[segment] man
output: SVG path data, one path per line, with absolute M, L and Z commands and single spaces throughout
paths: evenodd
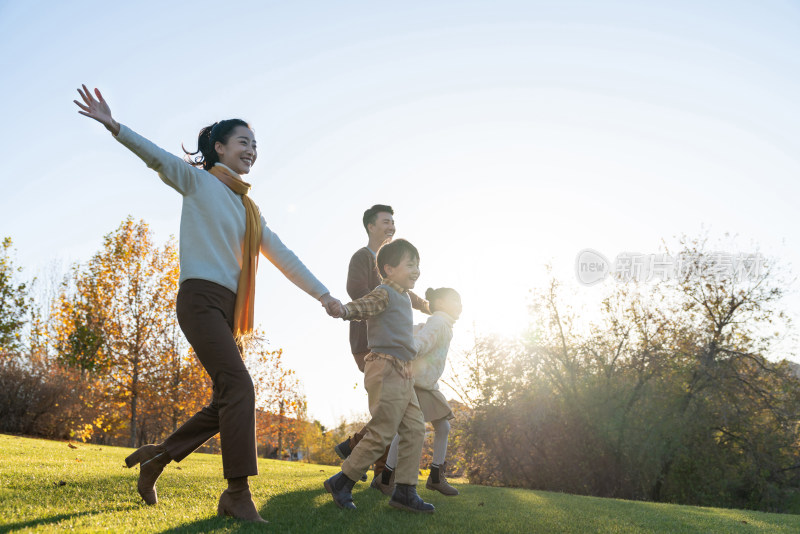
M 368 244 L 353 255 L 350 261 L 346 288 L 351 299 L 356 300 L 364 296 L 381 284 L 381 280 L 376 261 L 377 252 L 383 244 L 391 241 L 395 233 L 394 213 L 391 206 L 377 204 L 365 211 L 362 220 L 365 229 L 368 235 Z M 351 352 L 360 371 L 364 372 L 365 358 L 370 351 L 367 341 L 367 327 L 365 321 L 350 321 L 350 336 Z M 366 433 L 366 427 L 335 447 L 336 454 L 345 460 L 353 449 Z M 371 486 L 380 490 L 381 476 L 388 453 L 388 446 L 385 452 L 375 463 L 374 476 Z M 412 307 L 430 316 L 428 302 L 409 291 Z

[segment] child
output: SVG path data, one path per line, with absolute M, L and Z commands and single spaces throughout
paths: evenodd
M 450 343 L 453 336 L 453 324 L 459 318 L 462 308 L 460 296 L 455 290 L 449 288 L 427 289 L 426 296 L 433 314 L 415 336 L 418 353 L 412 365 L 415 381 L 415 391 L 426 422 L 431 421 L 435 433 L 434 437 L 433 456 L 426 488 L 450 496 L 459 495 L 458 490 L 449 485 L 445 477 L 445 460 L 450 426 L 449 419 L 455 418 L 444 396 L 439 390 L 438 381 L 443 372 Z M 399 438 L 395 436 L 390 449 L 385 469 L 382 473 L 381 490 L 388 495 L 393 485 L 393 469 L 397 462 Z
M 413 288 L 420 273 L 418 251 L 412 244 L 401 238 L 381 247 L 376 257 L 383 283 L 363 297 L 343 306 L 341 317 L 347 320 L 366 320 L 368 327 L 368 345 L 371 352 L 365 357 L 364 384 L 367 391 L 371 418 L 366 427 L 367 432 L 344 461 L 340 472 L 324 482 L 324 487 L 332 496 L 337 507 L 354 510 L 352 487 L 366 472 L 372 463 L 382 455 L 396 433 L 399 437 L 399 455 L 395 472 L 396 486 L 389 502 L 390 506 L 415 512 L 434 513 L 434 506 L 425 502 L 417 495 L 416 484 L 425 428 L 422 412 L 414 390 L 411 363 L 417 352 L 413 334 L 412 309 L 408 291 Z

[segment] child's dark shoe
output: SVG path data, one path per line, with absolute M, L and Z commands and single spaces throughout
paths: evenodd
M 370 486 L 371 487 L 380 491 L 387 496 L 391 496 L 393 492 L 395 483 L 394 480 L 394 470 L 386 466 L 382 472 L 374 476 Z
M 347 477 L 342 471 L 335 475 L 324 482 L 324 486 L 327 492 L 331 494 L 335 503 L 339 508 L 346 509 L 357 509 L 353 502 L 352 491 L 355 482 Z
M 441 466 L 431 465 L 429 477 L 426 482 L 426 488 L 430 490 L 438 491 L 444 495 L 449 496 L 455 496 L 459 494 L 459 491 L 448 483 L 444 474 L 445 472 L 446 463 Z
M 352 451 L 350 444 L 350 438 L 346 438 L 343 442 L 338 444 L 334 448 L 335 453 L 343 460 L 349 457 Z
M 434 513 L 435 508 L 432 504 L 424 502 L 417 494 L 415 485 L 399 484 L 395 485 L 394 491 L 388 505 L 396 508 L 419 513 Z

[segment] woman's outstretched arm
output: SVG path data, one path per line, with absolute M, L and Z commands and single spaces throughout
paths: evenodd
M 116 140 L 125 146 L 140 158 L 150 168 L 156 171 L 165 183 L 183 195 L 191 193 L 194 189 L 197 170 L 181 158 L 164 150 L 143 137 L 117 122 L 113 117 L 109 106 L 98 89 L 94 88 L 94 97 L 85 84 L 78 91 L 84 103 L 73 100 L 80 109 L 79 113 L 100 122 L 114 135 Z

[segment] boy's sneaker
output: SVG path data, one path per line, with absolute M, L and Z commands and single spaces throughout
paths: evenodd
M 383 471 L 373 477 L 370 487 L 380 491 L 387 496 L 391 496 L 393 492 L 395 484 L 395 479 L 394 470 L 386 466 Z
M 327 492 L 331 493 L 335 503 L 339 508 L 346 509 L 357 509 L 353 502 L 352 491 L 355 482 L 347 477 L 342 471 L 325 481 L 324 486 Z
M 426 489 L 437 491 L 447 496 L 455 496 L 459 494 L 459 491 L 448 483 L 444 474 L 445 472 L 446 462 L 441 466 L 431 465 L 430 469 L 430 473 L 425 485 Z
M 432 504 L 424 502 L 417 494 L 415 485 L 399 484 L 395 485 L 394 491 L 388 505 L 396 508 L 418 513 L 434 513 L 435 508 Z

